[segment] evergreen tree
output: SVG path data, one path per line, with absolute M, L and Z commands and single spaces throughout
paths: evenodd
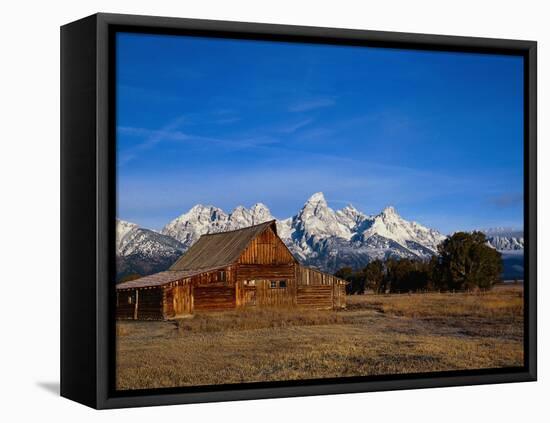
M 363 272 L 356 272 L 350 267 L 345 267 L 338 270 L 335 274 L 335 276 L 343 279 L 351 283 L 346 286 L 346 294 L 363 294 L 365 290 L 365 277 Z
M 484 234 L 480 232 L 467 233 L 463 232 L 457 232 L 440 244 L 438 248 L 440 256 L 437 268 L 440 273 L 442 283 L 452 290 L 464 290 L 476 288 L 489 289 L 499 280 L 502 270 L 502 261 L 501 254 L 487 244 L 487 240 Z
M 384 265 L 381 260 L 377 259 L 370 262 L 366 266 L 363 271 L 365 277 L 366 283 L 366 287 L 373 290 L 375 292 L 380 293 L 383 286 L 384 272 Z
M 352 268 L 350 267 L 344 267 L 340 269 L 334 274 L 334 275 L 339 278 L 349 281 L 352 280 L 350 279 L 353 274 L 354 273 Z

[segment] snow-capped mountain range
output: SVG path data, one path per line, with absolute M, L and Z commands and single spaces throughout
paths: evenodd
M 523 231 L 511 228 L 492 228 L 481 231 L 485 233 L 490 245 L 500 251 L 505 251 L 509 252 L 514 251 L 523 251 L 524 247 L 524 238 Z
M 187 249 L 179 241 L 169 236 L 161 234 L 152 230 L 142 228 L 135 224 L 121 220 L 117 220 L 116 243 L 117 267 L 117 279 L 125 275 L 133 274 L 148 275 L 166 269 Z
M 393 207 L 387 207 L 378 215 L 367 215 L 350 205 L 340 210 L 335 211 L 329 207 L 322 193 L 315 193 L 306 202 L 296 215 L 276 222 L 279 235 L 300 262 L 331 273 L 344 266 L 359 268 L 376 258 L 386 259 L 392 257 L 425 259 L 437 252 L 437 245 L 446 238 L 444 234 L 415 222 L 404 220 Z M 265 204 L 258 203 L 249 208 L 239 206 L 230 213 L 213 206 L 197 205 L 170 222 L 159 233 L 122 220 L 117 220 L 117 238 L 118 274 L 138 273 L 143 274 L 164 270 L 204 234 L 237 229 L 275 219 Z M 486 234 L 497 249 L 512 250 L 523 248 L 523 238 L 502 235 L 502 231 Z

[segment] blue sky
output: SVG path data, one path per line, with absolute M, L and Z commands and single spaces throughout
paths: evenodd
M 338 209 L 349 203 L 368 214 L 379 213 L 386 205 L 393 205 L 402 216 L 445 232 L 500 226 L 523 227 L 523 92 L 523 65 L 521 57 L 256 41 L 123 33 L 117 35 L 117 157 L 118 217 L 156 230 L 197 203 L 216 205 L 229 212 L 236 206 L 264 202 L 278 219 L 294 215 L 313 192 L 323 191 L 331 208 Z

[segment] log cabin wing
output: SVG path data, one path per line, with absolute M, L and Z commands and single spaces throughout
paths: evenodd
M 347 282 L 332 275 L 300 265 L 277 234 L 275 220 L 233 231 L 204 235 L 166 271 L 118 284 L 116 304 L 117 319 L 146 319 L 155 320 L 168 319 L 199 312 L 222 311 L 245 307 L 295 307 L 315 309 L 345 308 L 345 286 Z

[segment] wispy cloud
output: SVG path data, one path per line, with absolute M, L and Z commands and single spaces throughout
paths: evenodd
M 214 123 L 223 125 L 228 124 L 234 123 L 242 120 L 239 112 L 233 109 L 216 109 L 218 110 L 213 110 L 210 114 L 213 116 L 203 117 Z
M 329 107 L 334 105 L 335 101 L 331 98 L 317 98 L 313 99 L 310 99 L 297 102 L 289 106 L 289 112 L 303 112 L 313 110 L 320 108 Z
M 149 130 L 144 128 L 124 127 L 118 127 L 117 131 L 131 135 L 144 137 L 143 141 L 135 145 L 130 149 L 122 153 L 117 164 L 123 165 L 137 158 L 141 152 L 148 150 L 154 147 L 162 141 L 169 138 L 172 139 L 187 139 L 187 136 L 176 129 L 186 121 L 186 116 L 179 116 L 169 122 L 159 130 Z
M 144 140 L 134 144 L 127 149 L 123 149 L 119 152 L 118 165 L 122 166 L 136 159 L 144 152 L 151 149 L 161 142 L 168 141 L 185 142 L 187 147 L 192 145 L 196 148 L 201 149 L 208 149 L 215 146 L 226 151 L 233 151 L 262 148 L 267 148 L 280 142 L 276 137 L 266 135 L 250 136 L 216 137 L 204 136 L 186 132 L 177 129 L 180 123 L 180 120 L 172 122 L 159 130 L 145 128 L 120 126 L 117 129 L 118 134 L 141 138 Z
M 170 131 L 165 129 L 155 130 L 145 128 L 135 127 L 129 127 L 121 126 L 117 128 L 118 134 L 122 134 L 126 135 L 140 137 L 148 140 L 137 145 L 143 148 L 150 144 L 151 146 L 164 139 L 177 140 L 182 140 L 189 139 L 189 135 L 186 134 L 181 131 L 177 130 Z
M 279 132 L 286 134 L 289 134 L 294 133 L 300 129 L 310 124 L 315 120 L 313 119 L 306 119 L 299 121 L 291 122 L 285 125 L 283 125 L 279 128 Z
M 332 129 L 324 127 L 313 127 L 313 128 L 302 131 L 299 136 L 299 139 L 307 141 L 310 140 L 326 139 L 328 137 L 332 136 L 336 131 Z

